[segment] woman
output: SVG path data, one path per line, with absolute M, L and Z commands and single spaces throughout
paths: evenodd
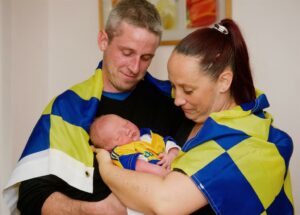
M 97 156 L 101 176 L 117 197 L 126 205 L 131 208 L 149 214 L 188 214 L 208 204 L 212 207 L 216 214 L 293 214 L 293 204 L 288 167 L 293 148 L 291 138 L 286 134 L 272 125 L 272 116 L 263 110 L 269 105 L 266 96 L 254 88 L 246 45 L 238 27 L 232 20 L 225 19 L 211 28 L 205 28 L 197 30 L 186 37 L 176 46 L 168 62 L 168 68 L 169 78 L 173 86 L 176 105 L 181 107 L 187 117 L 196 123 L 182 149 L 183 151 L 172 164 L 173 171 L 164 178 L 121 169 L 112 164 L 108 153 L 101 149 Z

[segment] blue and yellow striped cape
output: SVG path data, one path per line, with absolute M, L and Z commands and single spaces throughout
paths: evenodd
M 269 106 L 266 96 L 257 90 L 257 99 L 253 102 L 236 107 L 232 109 L 216 113 L 212 113 L 196 136 L 185 143 L 182 148 L 182 152 L 178 158 L 173 162 L 172 168 L 183 170 L 194 182 L 206 197 L 216 214 L 230 215 L 285 214 L 294 214 L 293 201 L 289 170 L 288 168 L 293 149 L 293 144 L 291 138 L 285 133 L 272 125 L 273 120 L 270 114 L 262 110 Z
M 93 192 L 93 174 L 94 170 L 93 166 L 94 156 L 89 144 L 89 127 L 94 118 L 100 103 L 103 88 L 102 71 L 102 63 L 101 61 L 93 76 L 87 80 L 72 87 L 55 98 L 48 104 L 34 128 L 22 154 L 3 192 L 4 198 L 12 212 L 15 210 L 18 196 L 19 183 L 25 180 L 41 176 L 52 174 L 57 176 L 76 188 L 88 192 Z M 154 78 L 147 72 L 144 79 L 154 85 L 167 95 L 171 96 L 171 84 L 167 81 L 161 81 Z

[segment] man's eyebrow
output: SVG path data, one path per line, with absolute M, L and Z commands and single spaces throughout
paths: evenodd
M 120 47 L 118 48 L 124 50 L 124 49 L 128 50 L 135 51 L 135 50 L 127 46 L 121 45 L 117 46 Z

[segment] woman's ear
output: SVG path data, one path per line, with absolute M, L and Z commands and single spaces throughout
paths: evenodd
M 218 79 L 219 87 L 219 91 L 220 93 L 224 93 L 228 91 L 230 88 L 233 78 L 233 73 L 231 69 L 230 68 L 226 68 L 220 75 Z
M 106 48 L 108 44 L 108 37 L 107 33 L 103 30 L 101 30 L 98 35 L 98 46 L 101 51 L 104 51 Z

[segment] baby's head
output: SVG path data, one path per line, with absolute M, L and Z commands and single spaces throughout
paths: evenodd
M 138 140 L 140 136 L 140 132 L 137 126 L 131 122 L 123 118 L 113 114 L 109 114 L 98 117 L 93 123 L 90 128 L 90 137 L 93 144 L 98 147 L 108 150 L 112 150 L 116 146 L 127 144 L 134 141 Z

